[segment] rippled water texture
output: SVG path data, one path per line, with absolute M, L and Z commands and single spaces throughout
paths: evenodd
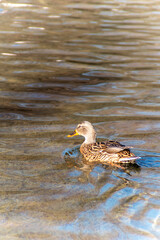
M 46 0 L 31 0 L 5 1 L 1 0 L 0 5 L 0 142 L 0 187 L 0 239 L 9 240 L 43 239 L 48 240 L 58 239 L 63 240 L 77 239 L 90 240 L 109 239 L 116 240 L 123 239 L 152 240 L 160 239 L 160 4 L 157 0 L 98 1 L 60 0 L 56 1 Z M 65 136 L 73 131 L 77 124 L 83 120 L 87 120 L 93 123 L 99 140 L 112 139 L 134 147 L 133 152 L 142 158 L 134 165 L 121 169 L 111 166 L 83 166 L 79 154 L 79 146 L 82 141 L 81 136 L 69 139 Z

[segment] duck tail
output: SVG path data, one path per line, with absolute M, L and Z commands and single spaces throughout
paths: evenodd
M 119 163 L 133 163 L 137 160 L 141 158 L 142 157 L 133 156 L 131 157 L 124 157 L 119 159 Z

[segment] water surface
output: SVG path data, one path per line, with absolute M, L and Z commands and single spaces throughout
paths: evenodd
M 0 149 L 1 155 L 0 162 L 1 166 L 0 173 L 0 234 L 1 238 L 9 240 L 32 239 L 90 239 L 134 239 L 147 240 L 160 238 L 160 140 L 160 69 L 160 36 L 159 32 L 160 8 L 158 1 L 104 1 L 85 1 L 61 0 L 56 2 L 49 0 L 34 0 L 4 1 L 0 2 L 0 67 L 1 71 L 0 80 Z M 102 165 L 82 168 L 82 164 L 78 155 L 78 148 L 82 141 L 81 137 L 67 139 L 66 135 L 73 131 L 77 124 L 83 120 L 87 120 L 93 123 L 97 132 L 98 140 L 111 139 L 134 147 L 133 152 L 141 158 L 135 166 L 130 166 L 124 170 L 115 167 Z

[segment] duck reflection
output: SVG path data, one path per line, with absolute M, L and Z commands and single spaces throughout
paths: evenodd
M 128 175 L 126 176 L 131 176 L 132 174 L 137 172 L 137 173 L 141 171 L 141 167 L 136 163 L 111 163 L 103 164 L 96 162 L 95 164 L 94 162 L 90 163 L 83 158 L 80 153 L 79 148 L 79 146 L 77 146 L 71 149 L 67 149 L 63 152 L 63 156 L 67 165 L 67 167 L 71 168 L 75 168 L 76 170 L 81 171 L 81 176 L 80 174 L 79 181 L 81 182 L 85 182 L 87 181 L 91 183 L 95 182 L 95 177 L 92 176 L 94 168 L 94 172 L 97 172 L 97 177 L 96 182 L 103 182 L 107 180 L 106 178 L 108 174 L 116 174 L 120 172 L 125 173 Z M 121 177 L 116 175 L 116 177 L 121 178 L 123 177 Z

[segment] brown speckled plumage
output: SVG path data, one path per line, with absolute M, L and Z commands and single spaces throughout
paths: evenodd
M 76 130 L 70 135 L 67 136 L 70 137 L 77 135 L 81 135 L 85 137 L 85 141 L 81 144 L 80 151 L 84 157 L 86 161 L 91 163 L 95 162 L 100 163 L 131 163 L 135 162 L 135 160 L 139 158 L 134 155 L 134 154 L 130 152 L 129 146 L 127 146 L 123 145 L 116 141 L 96 142 L 96 134 L 94 129 L 90 122 L 85 121 L 83 122 L 77 126 Z

